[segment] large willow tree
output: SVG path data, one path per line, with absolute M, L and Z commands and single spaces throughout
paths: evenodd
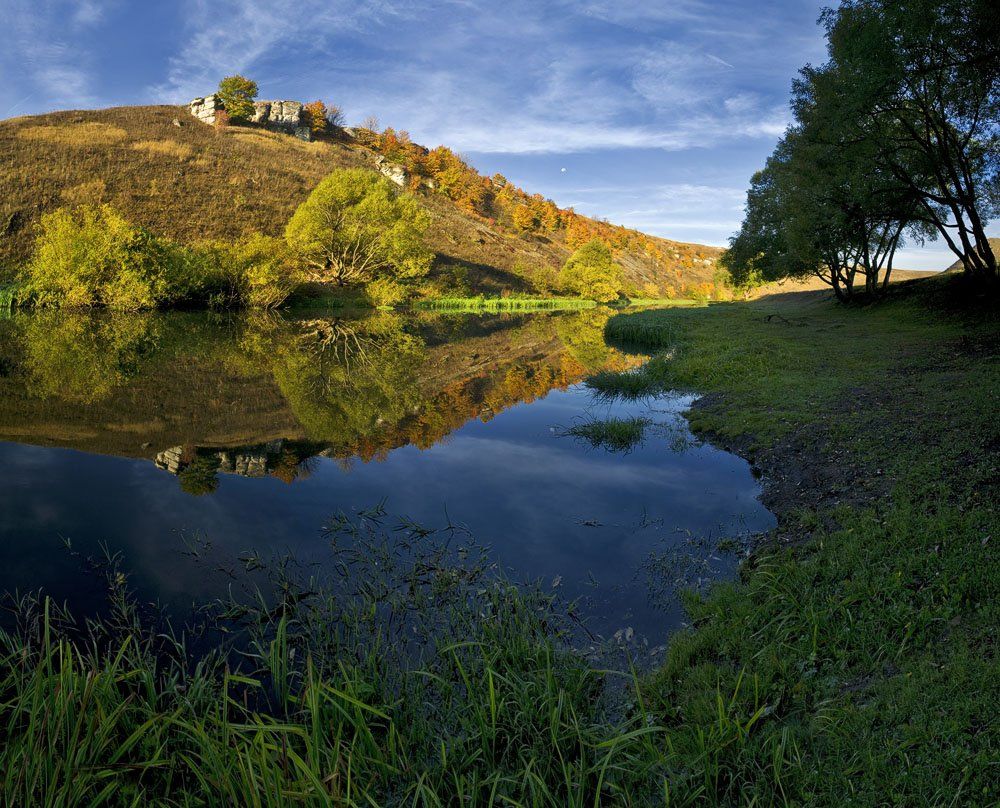
M 430 222 L 428 214 L 413 196 L 399 192 L 390 181 L 374 172 L 364 169 L 337 170 L 323 180 L 299 207 L 287 225 L 285 236 L 290 247 L 311 270 L 317 280 L 332 281 L 339 285 L 364 284 L 379 278 L 406 280 L 422 277 L 428 272 L 433 255 L 424 243 L 423 236 Z

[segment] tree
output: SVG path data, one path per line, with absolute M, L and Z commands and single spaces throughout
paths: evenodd
M 353 283 L 366 283 L 378 277 L 406 280 L 424 276 L 429 270 L 432 254 L 423 241 L 423 235 L 430 223 L 429 216 L 411 195 L 398 192 L 392 182 L 368 169 L 337 170 L 323 180 L 297 210 L 286 227 L 285 238 L 291 248 L 314 272 L 318 279 L 331 280 L 342 286 Z
M 326 104 L 326 118 L 329 126 L 339 128 L 344 128 L 346 121 L 345 114 L 340 106 L 333 104 Z
M 525 205 L 517 205 L 514 209 L 512 215 L 512 220 L 516 229 L 523 232 L 529 232 L 537 229 L 539 223 L 537 218 L 529 206 Z
M 895 253 L 907 229 L 922 234 L 916 215 L 917 201 L 913 191 L 880 165 L 876 158 L 877 145 L 861 130 L 851 94 L 834 70 L 806 68 L 794 88 L 793 108 L 797 122 L 785 133 L 763 170 L 753 177 L 747 204 L 745 221 L 721 262 L 739 289 L 770 281 L 813 273 L 831 286 L 841 301 L 851 300 L 858 275 L 864 278 L 867 292 L 879 295 L 888 283 Z
M 594 239 L 581 246 L 566 262 L 560 274 L 560 284 L 565 290 L 585 298 L 600 301 L 606 301 L 616 299 L 622 287 L 621 270 L 613 261 L 610 249 L 602 240 Z
M 997 279 L 997 261 L 986 234 L 986 224 L 1000 213 L 1000 19 L 994 0 L 845 0 L 838 9 L 824 12 L 830 55 L 829 69 L 836 72 L 854 103 L 856 117 L 871 143 L 877 144 L 876 160 L 916 195 L 921 219 L 943 238 L 970 275 Z
M 328 117 L 328 109 L 322 101 L 316 99 L 316 101 L 306 104 L 304 108 L 304 114 L 305 121 L 314 134 L 323 134 L 327 129 L 329 124 Z
M 258 87 L 255 82 L 241 75 L 233 75 L 225 78 L 220 82 L 217 94 L 223 105 L 230 119 L 238 121 L 246 121 L 254 115 L 254 101 L 258 92 Z

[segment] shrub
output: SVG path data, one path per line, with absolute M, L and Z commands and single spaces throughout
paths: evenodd
M 404 301 L 407 296 L 407 290 L 405 286 L 393 280 L 386 278 L 376 278 L 365 286 L 365 295 L 373 307 L 392 307 Z
M 61 208 L 42 217 L 32 259 L 24 272 L 25 290 L 39 305 L 59 305 L 73 307 L 105 306 L 120 310 L 136 310 L 154 308 L 169 297 L 170 276 L 178 271 L 184 260 L 182 253 L 174 244 L 157 238 L 143 228 L 132 225 L 107 205 L 98 207 Z
M 622 286 L 622 277 L 621 270 L 613 261 L 610 249 L 604 242 L 598 239 L 593 239 L 580 247 L 567 261 L 560 274 L 560 282 L 564 290 L 583 297 L 599 301 L 607 301 L 617 298 Z
M 231 242 L 218 241 L 199 244 L 193 250 L 187 265 L 184 298 L 204 300 L 217 307 L 275 308 L 284 302 L 302 280 L 301 272 L 290 256 L 289 249 L 282 239 L 255 234 L 243 240 Z
M 302 275 L 283 240 L 257 234 L 236 242 L 205 242 L 189 250 L 133 225 L 108 206 L 83 208 L 63 208 L 43 216 L 33 258 L 23 275 L 24 284 L 18 299 L 30 299 L 40 306 L 88 307 L 103 306 L 116 310 L 132 311 L 185 302 L 201 302 L 220 307 L 243 306 L 269 309 L 281 304 L 300 282 Z
M 223 105 L 230 119 L 244 121 L 252 117 L 254 110 L 253 102 L 258 92 L 257 83 L 241 75 L 234 75 L 225 78 L 220 82 L 217 94 Z
M 368 169 L 337 170 L 322 181 L 299 207 L 286 228 L 285 237 L 292 251 L 323 280 L 332 280 L 342 286 L 351 283 L 368 283 L 378 277 L 409 279 L 425 276 L 429 270 L 433 253 L 424 245 L 423 235 L 430 223 L 429 217 L 412 195 L 400 193 L 390 181 Z

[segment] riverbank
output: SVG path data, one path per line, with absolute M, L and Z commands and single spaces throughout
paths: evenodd
M 834 306 L 823 293 L 809 293 L 699 310 L 645 312 L 613 318 L 605 329 L 609 339 L 633 341 L 662 352 L 643 372 L 664 386 L 705 391 L 689 418 L 699 433 L 746 456 L 762 474 L 765 504 L 779 517 L 779 526 L 745 566 L 740 582 L 718 587 L 708 599 L 690 601 L 693 630 L 673 638 L 664 667 L 643 684 L 648 708 L 665 727 L 689 787 L 711 804 L 994 804 L 998 798 L 1000 663 L 996 655 L 1000 597 L 997 394 L 1000 389 L 1000 344 L 996 306 L 969 298 L 958 277 L 901 284 L 880 306 Z

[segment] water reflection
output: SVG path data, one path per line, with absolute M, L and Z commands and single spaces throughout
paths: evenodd
M 584 599 L 584 609 L 604 633 L 629 625 L 657 637 L 681 619 L 676 603 L 661 597 L 665 558 L 691 550 L 709 577 L 731 570 L 736 557 L 719 558 L 690 544 L 690 537 L 719 536 L 770 528 L 771 517 L 756 500 L 757 486 L 741 459 L 693 442 L 680 413 L 689 401 L 681 397 L 615 404 L 600 401 L 578 382 L 596 370 L 634 368 L 644 359 L 609 348 L 602 337 L 608 310 L 572 313 L 490 316 L 377 314 L 366 316 L 216 316 L 199 313 L 128 315 L 18 314 L 0 322 L 0 440 L 0 581 L 0 590 L 40 588 L 89 604 L 77 564 L 55 550 L 64 536 L 82 553 L 97 553 L 100 541 L 123 554 L 143 595 L 180 606 L 221 592 L 226 577 L 190 567 L 178 551 L 196 535 L 222 562 L 250 549 L 265 554 L 287 550 L 306 560 L 328 558 L 319 533 L 327 517 L 385 502 L 389 511 L 431 525 L 459 522 L 492 547 L 497 560 L 517 576 L 557 581 L 567 597 Z M 595 416 L 640 420 L 649 426 L 628 453 L 614 453 L 573 438 L 573 425 Z

